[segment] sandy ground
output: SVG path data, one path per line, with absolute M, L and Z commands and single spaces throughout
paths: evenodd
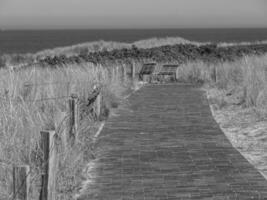
M 233 101 L 233 97 L 228 97 L 224 96 L 225 105 L 220 106 L 211 99 L 217 98 L 221 95 L 223 95 L 212 89 L 205 89 L 209 100 L 212 113 L 215 119 L 220 126 L 220 127 L 232 144 L 253 166 L 267 179 L 267 121 L 260 118 L 256 112 L 251 108 L 245 108 L 239 105 L 235 105 L 230 102 Z

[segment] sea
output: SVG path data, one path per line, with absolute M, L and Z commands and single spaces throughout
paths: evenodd
M 109 41 L 125 42 L 129 43 L 140 40 L 157 37 L 159 38 L 166 37 L 181 37 L 192 41 L 205 42 L 250 42 L 267 40 L 267 28 L 263 29 L 151 29 L 143 30 L 145 29 L 123 30 L 81 30 L 11 30 L 0 30 L 0 55 L 4 54 L 21 53 L 34 53 L 43 50 L 58 47 L 68 46 L 82 43 L 102 40 Z

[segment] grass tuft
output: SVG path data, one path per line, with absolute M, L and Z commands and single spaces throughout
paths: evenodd
M 31 180 L 30 199 L 38 199 L 40 189 L 41 167 L 41 153 L 39 143 L 41 130 L 54 129 L 59 137 L 59 151 L 60 157 L 59 170 L 57 176 L 57 199 L 72 199 L 73 195 L 77 192 L 82 181 L 86 179 L 84 171 L 85 165 L 95 158 L 95 153 L 93 148 L 94 136 L 99 125 L 99 120 L 92 111 L 92 107 L 88 107 L 88 96 L 92 91 L 95 84 L 102 88 L 103 104 L 101 110 L 101 115 L 100 120 L 105 120 L 108 116 L 111 110 L 118 107 L 125 92 L 129 90 L 132 86 L 132 82 L 127 77 L 123 77 L 122 72 L 122 65 L 108 66 L 95 65 L 91 64 L 71 65 L 72 64 L 54 68 L 42 68 L 39 66 L 35 66 L 19 70 L 15 70 L 11 68 L 4 68 L 0 69 L 0 147 L 0 196 L 6 199 L 12 195 L 12 175 L 11 170 L 13 165 L 30 165 L 32 172 L 30 178 Z M 77 94 L 79 98 L 80 119 L 77 137 L 77 144 L 72 147 L 66 146 L 66 138 L 65 133 L 69 118 L 68 115 L 68 99 L 73 93 Z

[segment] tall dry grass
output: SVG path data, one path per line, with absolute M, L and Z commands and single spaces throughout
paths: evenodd
M 219 105 L 224 106 L 227 102 L 224 101 L 224 97 L 227 96 L 227 97 L 232 96 L 233 104 L 240 105 L 246 107 L 250 107 L 254 109 L 258 112 L 261 117 L 266 118 L 267 112 L 267 55 L 258 57 L 254 56 L 248 57 L 246 56 L 243 58 L 234 62 L 227 62 L 215 64 L 211 64 L 198 61 L 199 62 L 188 63 L 181 66 L 178 71 L 177 75 L 179 80 L 185 82 L 191 82 L 205 84 L 211 88 L 215 88 L 218 92 L 218 98 L 213 100 Z
M 25 164 L 30 165 L 32 172 L 30 177 L 31 181 L 31 199 L 37 199 L 40 186 L 40 177 L 41 171 L 39 142 L 40 137 L 39 132 L 44 129 L 55 129 L 60 137 L 64 132 L 64 127 L 67 122 L 68 110 L 67 100 L 72 93 L 76 93 L 79 97 L 80 121 L 78 132 L 78 143 L 72 148 L 60 148 L 61 159 L 59 165 L 60 169 L 57 176 L 57 185 L 58 199 L 71 199 L 73 194 L 78 190 L 79 183 L 86 178 L 82 176 L 83 168 L 90 159 L 94 159 L 94 152 L 92 148 L 93 136 L 97 127 L 94 116 L 86 106 L 88 96 L 92 90 L 94 85 L 101 85 L 103 89 L 104 101 L 102 112 L 103 116 L 108 115 L 111 109 L 117 107 L 123 95 L 129 91 L 132 84 L 127 78 L 123 77 L 122 67 L 130 68 L 124 63 L 118 63 L 108 67 L 96 66 L 87 63 L 76 66 L 69 65 L 55 68 L 43 68 L 36 66 L 20 70 L 9 68 L 0 68 L 0 181 L 0 199 L 10 199 L 12 192 L 11 170 L 13 165 Z M 220 107 L 226 105 L 225 97 L 233 96 L 233 104 L 253 108 L 262 119 L 266 119 L 267 113 L 267 55 L 259 57 L 246 57 L 235 62 L 229 62 L 214 64 L 198 61 L 185 64 L 179 67 L 177 76 L 180 81 L 185 82 L 201 83 L 215 89 L 219 95 L 210 100 L 214 102 Z M 157 44 L 158 40 L 147 41 L 152 46 Z M 141 63 L 136 62 L 136 71 L 140 71 Z M 174 40 L 160 41 L 161 44 Z
M 39 146 L 40 130 L 54 129 L 59 137 L 60 149 L 60 157 L 59 170 L 57 176 L 57 185 L 58 199 L 71 199 L 73 194 L 78 190 L 79 183 L 85 178 L 82 172 L 84 167 L 89 160 L 94 158 L 92 139 L 97 127 L 97 122 L 94 115 L 88 107 L 88 96 L 92 91 L 94 85 L 101 86 L 103 95 L 102 118 L 104 118 L 113 107 L 117 107 L 122 96 L 130 89 L 132 83 L 128 78 L 123 76 L 122 65 L 104 67 L 91 64 L 82 64 L 84 65 L 74 66 L 70 65 L 56 68 L 43 68 L 36 66 L 20 70 L 8 68 L 4 68 L 0 70 L 0 175 L 0 199 L 12 199 L 12 175 L 11 171 L 13 165 L 30 165 L 31 169 L 30 180 L 31 180 L 30 199 L 38 199 L 40 187 L 41 163 L 41 154 Z M 78 131 L 78 137 L 77 144 L 71 148 L 67 148 L 63 146 L 64 133 L 68 119 L 68 99 L 72 93 L 78 94 L 79 99 L 80 119 Z

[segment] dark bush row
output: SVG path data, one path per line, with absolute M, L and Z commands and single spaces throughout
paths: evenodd
M 105 51 L 89 53 L 83 53 L 77 56 L 73 56 L 69 57 L 63 56 L 47 57 L 44 59 L 38 61 L 41 63 L 47 65 L 47 64 L 52 66 L 57 65 L 69 63 L 79 63 L 86 62 L 101 63 L 109 61 L 113 61 L 135 59 L 152 59 L 156 61 L 165 62 L 175 61 L 181 63 L 188 61 L 197 60 L 201 60 L 210 62 L 227 61 L 233 61 L 245 55 L 259 55 L 263 54 L 267 52 L 267 45 L 263 44 L 232 46 L 224 47 L 220 47 L 215 44 L 213 44 L 198 46 L 190 44 L 179 44 L 175 45 L 171 45 L 146 49 L 140 49 L 134 46 L 130 49 L 121 49 L 109 51 Z

